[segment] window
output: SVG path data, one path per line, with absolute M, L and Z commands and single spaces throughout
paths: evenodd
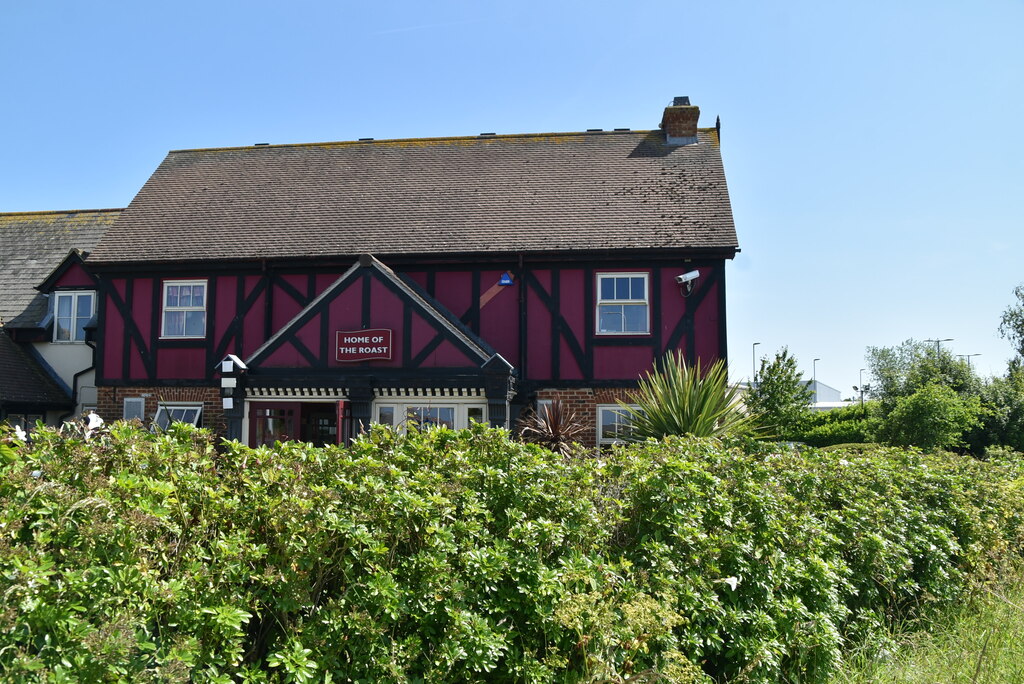
M 128 420 L 137 419 L 141 421 L 145 421 L 145 398 L 141 397 L 129 397 L 123 399 L 123 419 Z
M 598 274 L 597 334 L 649 334 L 648 275 L 643 273 L 624 273 L 622 274 Z
M 598 440 L 599 444 L 608 444 L 621 443 L 630 433 L 630 418 L 628 413 L 620 406 L 603 405 L 597 407 L 598 418 L 597 422 Z
M 422 428 L 433 426 L 441 426 L 456 429 L 468 427 L 471 421 L 485 423 L 486 413 L 484 404 L 463 404 L 443 405 L 403 404 L 378 404 L 375 408 L 375 422 L 402 429 L 409 425 L 417 425 Z
M 162 338 L 201 338 L 205 336 L 206 322 L 206 280 L 198 281 L 169 281 L 164 283 L 163 299 Z
M 54 342 L 63 342 L 80 343 L 85 341 L 85 326 L 93 316 L 94 293 L 86 291 L 74 292 L 55 292 L 54 307 Z
M 154 424 L 161 429 L 165 429 L 173 422 L 182 422 L 199 426 L 202 410 L 202 404 L 182 404 L 178 405 L 164 404 L 160 404 L 154 419 Z

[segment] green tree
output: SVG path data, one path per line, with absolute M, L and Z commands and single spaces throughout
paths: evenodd
M 1003 312 L 999 327 L 999 332 L 1001 336 L 1011 341 L 1018 356 L 1024 357 L 1024 284 L 1016 286 L 1013 291 L 1016 301 Z
M 808 405 L 814 392 L 803 379 L 802 375 L 797 369 L 797 361 L 784 346 L 770 361 L 767 356 L 761 358 L 760 369 L 745 399 L 745 403 L 750 411 L 761 416 L 761 423 L 778 437 L 791 438 L 809 416 L 810 412 Z
M 946 448 L 962 446 L 964 434 L 978 424 L 982 409 L 978 396 L 962 397 L 949 386 L 933 382 L 918 389 L 910 395 L 896 398 L 893 407 L 882 421 L 881 432 L 884 439 L 893 445 L 902 446 L 917 446 L 923 448 Z
M 671 435 L 690 435 L 698 437 L 711 437 L 752 434 L 759 430 L 758 417 L 744 410 L 736 388 L 729 386 L 726 366 L 720 359 L 703 371 L 699 362 L 693 366 L 687 365 L 681 353 L 674 353 L 665 358 L 662 363 L 641 380 L 637 391 L 630 393 L 629 403 L 618 402 L 631 421 L 630 440 L 640 441 L 649 437 L 660 438 Z
M 931 343 L 910 339 L 895 347 L 867 347 L 866 361 L 872 377 L 870 395 L 880 400 L 885 414 L 892 410 L 898 398 L 912 395 L 927 385 L 936 384 L 948 387 L 961 396 L 979 395 L 982 385 L 981 381 L 966 362 L 955 357 L 949 350 L 938 348 Z

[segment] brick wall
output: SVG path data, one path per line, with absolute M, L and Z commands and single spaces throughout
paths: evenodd
M 562 404 L 576 413 L 577 417 L 586 427 L 583 437 L 580 441 L 586 446 L 593 447 L 597 445 L 597 406 L 602 405 L 616 405 L 618 400 L 627 401 L 628 394 L 631 390 L 627 388 L 604 388 L 558 389 L 551 388 L 537 391 L 537 400 L 560 400 Z
M 145 419 L 147 423 L 155 417 L 159 403 L 203 403 L 203 409 L 201 423 L 203 427 L 209 428 L 220 434 L 226 434 L 226 429 L 219 387 L 108 387 L 102 386 L 97 388 L 97 413 L 106 421 L 119 420 L 123 418 L 124 398 L 143 397 L 145 402 Z

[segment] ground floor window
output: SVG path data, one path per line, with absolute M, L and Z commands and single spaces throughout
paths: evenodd
M 27 413 L 9 413 L 1 422 L 5 422 L 14 427 L 20 427 L 28 433 L 35 428 L 38 421 L 45 421 L 45 417 L 43 414 Z
M 410 425 L 416 425 L 422 428 L 440 426 L 456 429 L 468 427 L 471 422 L 483 423 L 485 419 L 485 404 L 436 404 L 413 402 L 399 403 L 375 404 L 373 416 L 375 422 L 400 429 L 404 429 Z
M 622 442 L 629 436 L 631 423 L 629 413 L 622 407 L 618 405 L 598 405 L 597 410 L 597 432 L 599 444 L 613 444 Z
M 203 408 L 202 404 L 165 404 L 161 403 L 158 407 L 156 415 L 154 419 L 154 425 L 162 429 L 166 429 L 172 422 L 181 422 L 199 426 Z

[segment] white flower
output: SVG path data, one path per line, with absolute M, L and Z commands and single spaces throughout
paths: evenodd
M 731 576 L 717 581 L 728 584 L 732 591 L 735 591 L 737 586 L 740 582 L 739 577 Z
M 17 439 L 23 442 L 28 441 L 28 436 L 24 429 L 19 425 L 15 425 L 15 435 Z
M 102 426 L 104 423 L 103 419 L 94 412 L 89 412 L 88 417 L 89 421 L 87 426 L 89 430 L 94 430 Z

